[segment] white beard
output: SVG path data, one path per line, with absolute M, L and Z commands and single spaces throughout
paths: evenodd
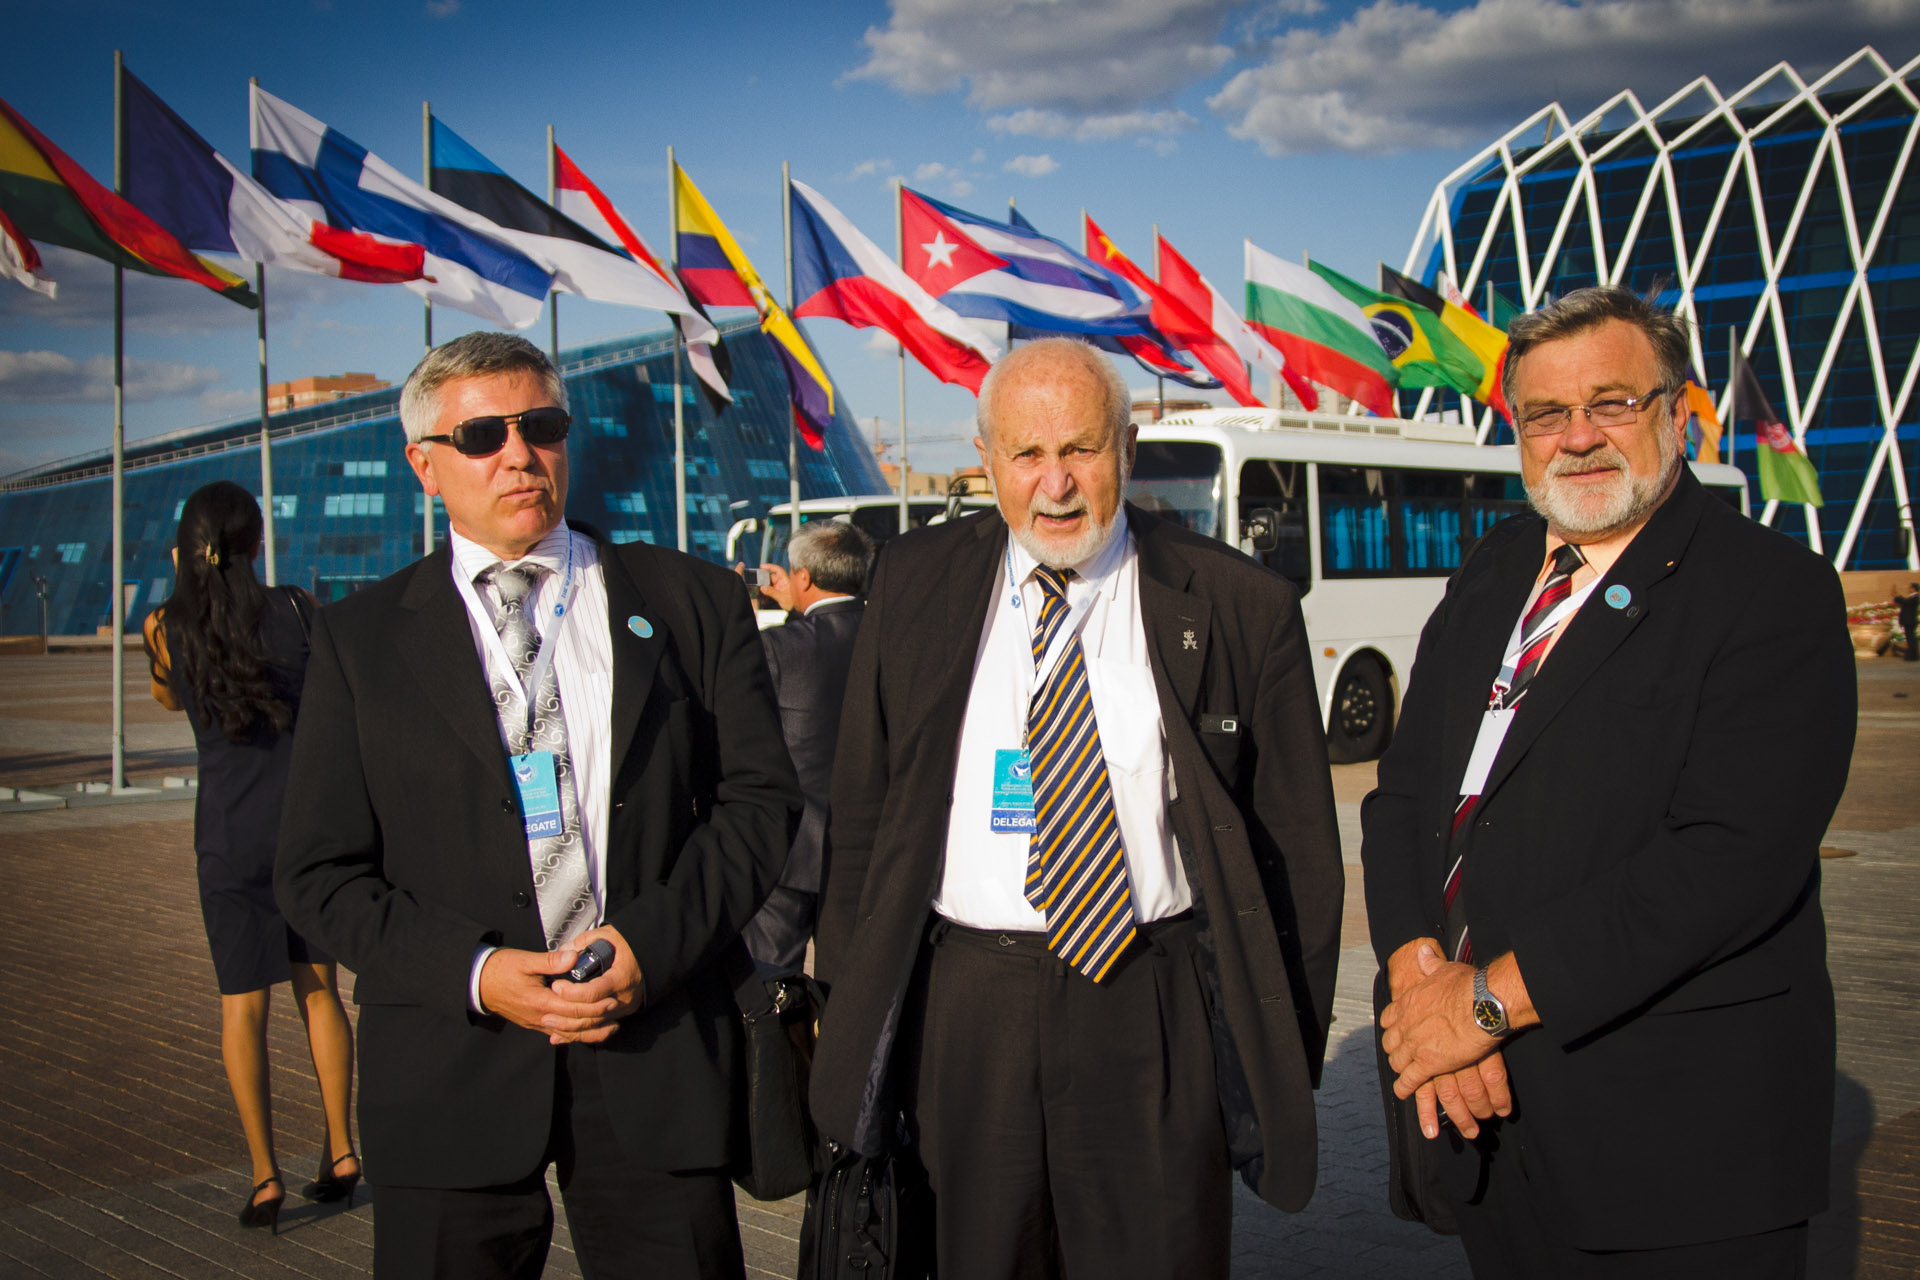
M 1672 431 L 1659 432 L 1661 466 L 1658 474 L 1649 478 L 1632 473 L 1624 456 L 1610 445 L 1580 456 L 1557 453 L 1546 467 L 1539 485 L 1525 484 L 1528 500 L 1556 532 L 1573 537 L 1596 538 L 1635 525 L 1645 517 L 1669 490 L 1679 467 L 1684 464 L 1677 436 Z M 1602 486 L 1576 486 L 1558 482 L 1559 477 L 1594 469 L 1597 465 L 1615 467 L 1613 478 Z
M 1096 519 L 1084 497 L 1072 503 L 1060 504 L 1036 495 L 1028 507 L 1026 524 L 1012 531 L 1013 538 L 1039 563 L 1055 569 L 1072 568 L 1086 561 L 1104 546 L 1113 529 L 1115 520 L 1122 518 L 1121 508 L 1116 507 L 1115 516 L 1103 524 Z M 1033 522 L 1037 515 L 1064 515 L 1085 510 L 1087 517 L 1086 528 L 1070 541 L 1045 540 L 1034 531 Z

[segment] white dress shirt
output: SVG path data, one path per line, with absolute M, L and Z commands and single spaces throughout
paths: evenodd
M 571 533 L 562 522 L 521 559 L 506 564 L 536 563 L 548 569 L 526 606 L 544 647 L 557 643 L 553 660 L 562 706 L 591 885 L 599 912 L 604 914 L 605 852 L 610 803 L 612 656 L 605 579 L 592 538 Z M 466 604 L 472 637 L 491 687 L 504 654 L 499 650 L 496 618 L 501 602 L 496 588 L 479 586 L 474 579 L 500 561 L 496 555 L 451 529 L 452 574 Z M 480 966 L 495 948 L 485 945 L 475 953 L 469 992 L 474 1009 L 484 1012 L 479 996 Z M 567 593 L 569 552 L 571 556 L 571 593 L 562 617 L 553 611 Z M 503 728 L 502 752 L 511 751 Z
M 1080 634 L 1099 736 L 1113 794 L 1137 920 L 1144 924 L 1190 908 L 1192 895 L 1167 820 L 1170 776 L 1157 691 L 1151 670 L 1140 606 L 1137 549 L 1122 513 L 1108 542 L 1078 567 L 1066 590 L 1069 608 L 1092 598 Z M 1033 574 L 1038 562 L 1011 537 L 981 638 L 958 751 L 947 832 L 942 884 L 932 908 L 942 916 L 967 927 L 1033 932 L 1045 930 L 1045 915 L 1027 902 L 1024 892 L 1031 839 L 1028 832 L 995 832 L 989 829 L 995 752 L 1024 748 L 1035 672 L 1031 645 L 1044 594 Z

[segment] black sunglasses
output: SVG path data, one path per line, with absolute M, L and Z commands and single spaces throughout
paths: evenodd
M 516 414 L 480 416 L 457 423 L 450 433 L 422 435 L 422 441 L 448 443 L 463 456 L 482 457 L 498 452 L 505 445 L 510 423 L 518 422 L 521 435 L 529 446 L 554 445 L 566 439 L 571 423 L 570 414 L 557 407 L 539 407 Z

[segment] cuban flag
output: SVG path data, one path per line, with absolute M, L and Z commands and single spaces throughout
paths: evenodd
M 902 186 L 900 198 L 905 272 L 928 292 L 960 315 L 1054 333 L 1121 336 L 1151 334 L 1147 301 L 1125 281 L 1062 244 L 1027 227 L 998 222 L 958 209 Z
M 835 318 L 856 327 L 876 327 L 888 333 L 940 380 L 965 386 L 977 394 L 987 370 L 1000 353 L 1000 345 L 979 326 L 934 298 L 818 192 L 796 179 L 790 189 L 795 306 L 793 316 Z
M 332 226 L 423 246 L 425 275 L 406 286 L 435 304 L 460 310 L 507 328 L 523 328 L 537 321 L 554 276 L 551 267 L 510 244 L 500 229 L 484 218 L 410 180 L 352 140 L 255 86 L 252 99 L 254 177 L 267 192 Z
M 336 228 L 269 194 L 212 147 L 148 87 L 122 67 L 127 197 L 192 251 L 230 253 L 255 262 L 369 283 L 393 283 L 421 278 L 425 251 L 418 243 L 396 242 L 359 232 Z
M 575 164 L 558 144 L 554 145 L 555 205 L 559 212 L 606 243 L 620 248 L 627 256 L 653 274 L 675 294 L 676 302 L 661 307 L 672 314 L 685 346 L 689 362 L 699 379 L 715 412 L 732 403 L 730 358 L 715 326 L 701 305 L 689 296 L 677 276 L 660 261 L 602 191 Z

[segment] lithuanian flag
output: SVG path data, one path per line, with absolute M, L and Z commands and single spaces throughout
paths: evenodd
M 194 255 L 145 214 L 96 180 L 0 99 L 0 207 L 26 239 L 64 246 L 139 272 L 191 280 L 251 308 L 259 302 L 245 280 Z

